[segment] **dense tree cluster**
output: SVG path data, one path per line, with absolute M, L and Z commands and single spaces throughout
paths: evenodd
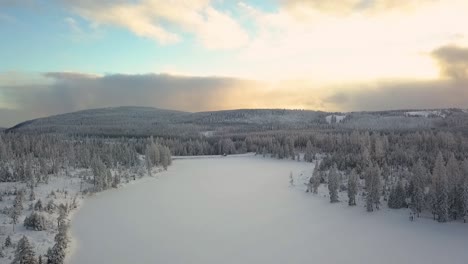
M 33 212 L 31 215 L 26 217 L 24 221 L 24 225 L 27 229 L 31 229 L 37 231 L 42 231 L 47 229 L 47 221 L 43 214 L 37 212 Z
M 148 164 L 166 169 L 171 163 L 172 157 L 169 148 L 161 143 L 159 139 L 148 138 L 99 138 L 77 137 L 61 135 L 41 135 L 8 133 L 0 135 L 0 182 L 14 182 L 23 183 L 24 188 L 15 190 L 7 195 L 15 195 L 12 205 L 2 209 L 2 213 L 7 214 L 10 218 L 14 231 L 26 209 L 32 211 L 23 221 L 25 228 L 36 231 L 48 230 L 55 225 L 53 221 L 49 221 L 47 216 L 59 212 L 57 223 L 58 233 L 55 238 L 55 245 L 47 252 L 47 263 L 63 263 L 68 243 L 66 216 L 69 210 L 74 204 L 65 204 L 55 205 L 54 200 L 58 194 L 67 195 L 59 190 L 53 191 L 48 196 L 49 200 L 44 203 L 36 197 L 35 188 L 40 184 L 48 184 L 50 177 L 54 175 L 71 176 L 70 172 L 75 169 L 86 172 L 78 175 L 81 179 L 81 183 L 86 182 L 94 188 L 85 190 L 97 192 L 113 187 L 118 187 L 123 177 L 129 180 L 129 175 L 135 175 Z M 42 257 L 36 258 L 27 237 L 23 237 L 18 243 L 14 263 L 42 263 Z M 5 242 L 5 248 L 13 245 L 10 237 Z M 24 204 L 29 204 L 29 208 L 24 208 Z M 1 199 L 4 194 L 0 194 Z
M 308 155 L 307 151 L 315 148 L 316 152 L 311 155 L 319 155 L 323 158 L 319 167 L 322 174 L 327 174 L 331 201 L 335 203 L 336 166 L 344 176 L 342 181 L 347 182 L 349 204 L 354 205 L 359 186 L 359 181 L 363 181 L 362 187 L 365 199 L 367 211 L 378 209 L 382 201 L 386 201 L 391 209 L 410 208 L 413 215 L 418 217 L 424 212 L 430 212 L 437 221 L 444 222 L 468 217 L 468 141 L 464 135 L 447 132 L 434 133 L 430 132 L 400 133 L 374 133 L 354 131 L 346 134 L 327 134 L 318 141 L 309 138 L 305 146 L 305 160 Z
M 172 159 L 170 150 L 160 139 L 130 138 L 92 138 L 72 137 L 57 135 L 9 134 L 0 135 L 0 182 L 27 182 L 32 191 L 30 195 L 34 195 L 33 190 L 35 185 L 39 183 L 47 183 L 50 176 L 63 171 L 67 172 L 74 168 L 80 168 L 91 169 L 93 176 L 87 180 L 92 181 L 97 192 L 116 185 L 120 180 L 120 175 L 116 175 L 115 171 L 134 170 L 143 165 L 138 157 L 148 155 L 147 150 L 151 149 L 150 162 L 152 166 L 161 166 L 167 169 Z

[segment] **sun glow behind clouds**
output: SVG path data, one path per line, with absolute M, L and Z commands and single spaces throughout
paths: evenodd
M 29 11 L 19 11 L 0 1 L 0 35 L 8 35 L 12 40 L 0 43 L 0 57 L 8 59 L 1 61 L 0 70 L 9 71 L 0 75 L 0 107 L 23 111 L 23 117 L 33 118 L 38 113 L 45 115 L 90 108 L 124 105 L 141 105 L 192 111 L 244 108 L 296 108 L 345 111 L 354 110 L 378 110 L 396 108 L 465 107 L 468 103 L 468 48 L 468 0 L 417 0 L 411 1 L 389 0 L 285 0 L 271 1 L 245 0 L 241 3 L 211 0 L 109 0 L 103 1 L 81 0 L 63 0 L 59 6 L 55 1 L 46 1 L 55 16 L 44 16 L 49 9 L 36 10 L 29 5 Z M 23 121 L 10 111 L 9 120 Z M 47 3 L 42 0 L 26 0 L 32 3 Z M 24 43 L 38 43 L 25 48 Z
M 296 9 L 283 8 L 273 13 L 262 12 L 245 3 L 239 4 L 256 23 L 256 35 L 248 46 L 240 54 L 239 62 L 248 62 L 237 75 L 252 77 L 260 76 L 264 79 L 278 78 L 283 79 L 306 78 L 316 81 L 334 82 L 363 81 L 377 79 L 433 79 L 438 77 L 438 67 L 430 57 L 430 52 L 436 47 L 449 43 L 463 43 L 468 35 L 468 29 L 464 25 L 468 24 L 468 2 L 463 1 L 427 2 L 417 9 L 403 10 L 386 10 L 389 12 L 355 12 L 347 14 L 338 14 L 325 12 L 303 5 L 298 15 Z

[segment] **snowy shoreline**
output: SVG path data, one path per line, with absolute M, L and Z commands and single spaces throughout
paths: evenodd
M 172 160 L 178 160 L 197 159 L 205 159 L 222 158 L 231 157 L 229 158 L 238 157 L 248 157 L 255 156 L 259 155 L 254 152 L 248 152 L 250 153 L 240 154 L 233 154 L 224 156 L 222 155 L 207 155 L 189 156 L 172 156 Z
M 0 258 L 0 263 L 10 263 L 14 257 L 16 243 L 24 236 L 28 238 L 34 250 L 38 256 L 45 256 L 48 249 L 53 247 L 55 237 L 58 232 L 56 225 L 58 213 L 58 207 L 65 204 L 69 209 L 66 217 L 66 221 L 71 228 L 74 218 L 86 201 L 93 197 L 98 196 L 105 192 L 112 191 L 117 191 L 128 186 L 156 178 L 163 168 L 153 168 L 152 172 L 152 176 L 145 174 L 143 176 L 137 175 L 129 175 L 128 182 L 121 182 L 117 188 L 109 189 L 95 193 L 87 191 L 92 188 L 92 184 L 82 181 L 80 174 L 86 170 L 80 169 L 74 170 L 67 173 L 62 172 L 56 176 L 51 175 L 48 183 L 44 184 L 39 184 L 34 191 L 35 196 L 34 200 L 24 199 L 25 212 L 20 216 L 13 232 L 13 226 L 6 216 L 0 219 L 0 235 L 11 238 L 12 246 L 4 247 L 4 240 L 0 241 L 3 257 Z M 32 230 L 27 228 L 23 225 L 24 219 L 36 211 L 32 208 L 40 200 L 45 208 L 36 212 L 45 218 L 45 223 L 46 229 L 41 231 Z M 22 183 L 5 183 L 0 186 L 0 192 L 4 194 L 0 203 L 4 208 L 8 208 L 13 202 L 14 195 L 7 195 L 4 193 L 9 193 L 15 190 L 26 190 L 26 184 Z M 69 242 L 65 252 L 65 263 L 68 263 L 69 259 L 76 251 L 79 246 L 69 227 L 67 234 Z M 54 204 L 54 211 L 47 211 L 46 206 L 51 200 Z M 29 191 L 27 191 L 25 196 L 29 196 Z

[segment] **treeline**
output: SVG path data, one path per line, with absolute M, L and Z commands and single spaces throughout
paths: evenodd
M 252 152 L 281 159 L 298 159 L 310 162 L 321 160 L 318 170 L 322 176 L 322 183 L 328 181 L 329 174 L 340 181 L 331 190 L 347 190 L 350 183 L 352 190 L 358 188 L 355 192 L 361 191 L 365 198 L 367 210 L 372 211 L 378 208 L 383 203 L 387 203 L 390 208 L 410 207 L 417 218 L 423 212 L 431 212 L 435 219 L 442 222 L 459 219 L 467 216 L 468 205 L 468 138 L 463 134 L 444 131 L 387 132 L 355 131 L 314 132 L 300 131 L 269 132 L 221 137 L 203 138 L 191 140 L 171 139 L 159 139 L 177 155 L 209 155 L 236 154 Z M 357 199 L 353 197 L 349 199 L 353 205 Z M 349 179 L 356 179 L 356 175 L 359 182 L 349 182 Z M 334 176 L 335 172 L 339 177 Z
M 96 177 L 103 177 L 105 169 L 131 169 L 143 165 L 138 157 L 148 155 L 148 149 L 158 152 L 158 156 L 153 158 L 151 165 L 167 167 L 170 163 L 171 157 L 170 150 L 161 144 L 158 139 L 148 138 L 121 138 L 113 139 L 93 137 L 95 138 L 72 137 L 57 135 L 37 135 L 8 133 L 0 136 L 0 182 L 33 182 L 46 183 L 50 175 L 54 175 L 61 171 L 68 172 L 73 169 L 79 168 L 92 169 Z

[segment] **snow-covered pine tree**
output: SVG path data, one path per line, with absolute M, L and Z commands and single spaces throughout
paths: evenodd
M 319 168 L 319 164 L 317 162 L 315 169 L 314 167 L 313 180 L 312 185 L 313 191 L 311 191 L 315 194 L 319 193 L 318 192 L 318 189 L 322 181 L 322 173 Z
M 426 203 L 425 200 L 425 181 L 428 173 L 421 159 L 420 158 L 413 167 L 412 172 L 412 177 L 410 181 L 410 185 L 412 186 L 412 190 L 410 200 L 410 207 L 413 213 L 418 217 L 419 217 Z
M 304 161 L 308 162 L 312 162 L 313 160 L 313 151 L 312 144 L 310 140 L 308 140 L 306 144 L 306 147 L 304 157 Z
M 47 251 L 47 264 L 63 264 L 65 259 L 66 249 L 68 246 L 68 240 L 67 233 L 68 225 L 64 223 L 59 225 L 59 231 L 57 235 L 55 237 L 55 242 L 54 246 Z
M 366 199 L 366 208 L 368 212 L 373 212 L 374 208 L 379 209 L 380 204 L 381 182 L 381 173 L 380 169 L 378 165 L 373 165 L 372 161 L 365 171 Z
M 27 229 L 31 229 L 37 231 L 42 231 L 47 229 L 46 220 L 46 218 L 41 214 L 37 212 L 32 212 L 31 215 L 26 217 L 24 221 L 24 225 Z
M 437 216 L 437 220 L 440 222 L 444 222 L 448 221 L 449 215 L 448 216 L 449 204 L 449 197 L 448 182 L 446 173 L 446 169 L 444 163 L 444 159 L 441 152 L 439 152 L 436 159 L 435 164 L 432 175 L 432 185 L 431 189 L 432 195 L 432 203 L 435 216 Z
M 109 177 L 108 176 L 109 171 L 104 163 L 99 157 L 95 157 L 91 165 L 94 177 L 94 186 L 96 191 L 101 191 L 107 189 L 110 184 L 107 183 Z
M 166 171 L 168 167 L 171 163 L 171 154 L 169 148 L 165 146 L 161 146 L 159 147 L 160 155 L 160 160 L 161 164 Z
M 356 204 L 356 196 L 358 192 L 358 185 L 359 177 L 356 172 L 355 169 L 353 169 L 350 174 L 348 180 L 348 191 L 347 189 L 348 197 L 348 202 L 349 206 L 355 206 Z
M 21 216 L 23 208 L 23 198 L 22 191 L 18 191 L 14 201 L 14 204 L 12 209 L 10 213 L 10 217 L 12 220 L 13 228 L 13 232 L 15 229 L 15 227 L 18 222 L 20 216 Z
M 328 186 L 330 198 L 330 202 L 333 203 L 339 202 L 338 196 L 339 180 L 339 176 L 336 164 L 335 163 L 329 172 L 328 177 Z
M 463 177 L 462 191 L 461 196 L 462 194 L 461 202 L 462 200 L 463 215 L 465 222 L 468 221 L 468 174 L 468 159 L 465 159 L 462 164 L 461 168 L 462 172 L 462 179 Z
M 453 153 L 451 153 L 446 166 L 447 179 L 448 183 L 448 194 L 449 214 L 452 219 L 457 219 L 457 216 L 463 215 L 462 189 L 459 187 L 462 186 L 462 177 L 459 163 L 455 157 Z
M 8 235 L 5 240 L 4 244 L 4 248 L 5 247 L 7 248 L 12 246 L 12 244 L 11 237 Z
M 148 174 L 150 176 L 152 175 L 151 170 L 152 172 L 152 167 L 154 166 L 153 161 L 151 148 L 147 147 L 145 153 L 145 163 Z
M 33 249 L 26 236 L 23 236 L 19 241 L 16 249 L 14 259 L 13 258 L 12 264 L 37 264 L 37 261 Z
M 406 207 L 406 193 L 405 189 L 401 180 L 399 180 L 396 186 L 393 187 L 390 193 L 388 203 L 388 207 L 394 209 L 398 209 Z

